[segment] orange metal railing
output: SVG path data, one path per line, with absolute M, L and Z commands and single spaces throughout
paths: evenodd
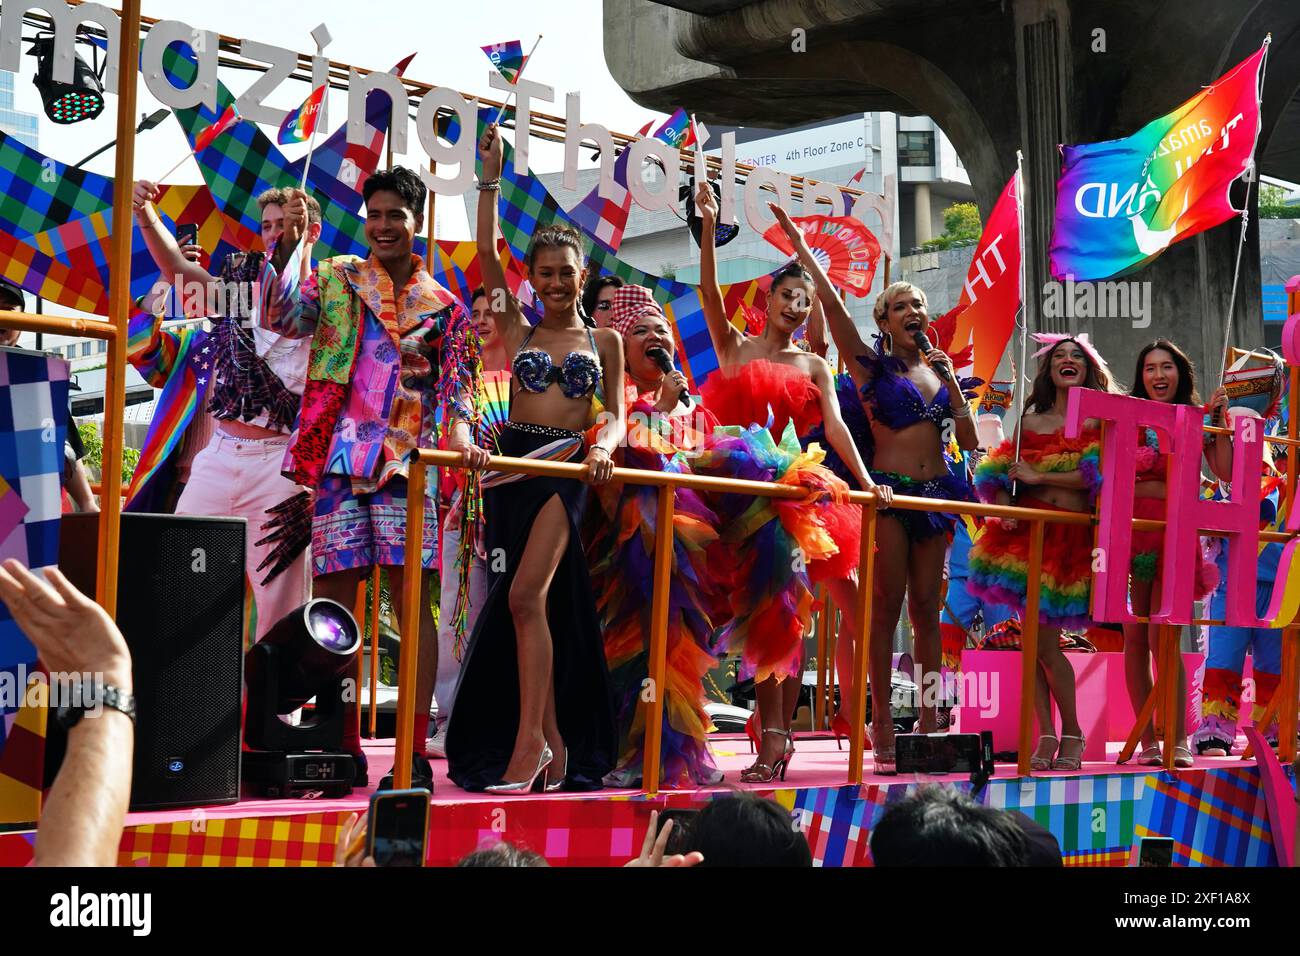
M 672 559 L 670 534 L 656 539 L 650 640 L 649 675 L 654 694 L 646 724 L 647 732 L 643 773 L 644 793 L 655 796 L 659 790 L 664 675 L 666 655 L 668 582 Z M 615 468 L 613 480 L 659 487 L 656 528 L 671 528 L 674 510 L 673 489 L 679 487 L 781 498 L 801 498 L 807 493 L 801 487 L 691 475 Z M 941 510 L 953 514 L 1014 518 L 1028 522 L 1030 538 L 1029 581 L 1040 580 L 1045 523 L 1093 525 L 1095 516 L 971 502 L 937 502 L 931 499 L 896 496 L 891 507 L 900 510 Z M 1022 680 L 1018 732 L 1018 773 L 1028 777 L 1034 738 L 1035 665 L 1039 634 L 1039 588 L 1030 588 L 1022 624 Z M 409 583 L 402 613 L 403 652 L 399 667 L 398 748 L 411 745 L 415 705 L 406 688 L 413 688 L 418 650 L 418 591 Z M 407 521 L 407 582 L 418 581 L 419 529 L 423 524 L 425 471 L 429 466 L 462 467 L 458 453 L 419 449 L 412 456 Z M 869 493 L 851 492 L 849 500 L 863 507 L 859 581 L 873 582 L 876 556 L 876 501 Z M 493 457 L 487 466 L 494 471 L 582 479 L 587 471 L 584 465 Z M 872 607 L 873 587 L 859 587 L 858 639 L 853 662 L 858 687 L 867 687 L 867 655 Z M 848 783 L 862 783 L 866 693 L 858 693 L 851 723 L 851 746 Z M 1165 658 L 1158 667 L 1156 685 L 1144 711 L 1148 719 L 1159 694 L 1166 695 L 1165 708 L 1172 707 L 1176 686 L 1170 661 L 1178 662 L 1176 641 L 1164 641 Z M 1283 756 L 1294 753 L 1296 713 L 1293 705 L 1282 712 Z M 1160 530 L 1164 521 L 1134 519 L 1135 530 Z M 399 761 L 397 786 L 409 786 L 409 770 Z M 1266 541 L 1288 541 L 1292 535 L 1270 532 L 1260 535 Z M 1166 764 L 1172 768 L 1173 747 L 1166 747 Z M 1295 694 L 1285 698 L 1281 687 L 1276 699 L 1295 702 Z M 1289 674 L 1284 686 L 1295 687 L 1296 675 Z M 1165 721 L 1167 736 L 1172 733 L 1173 720 Z M 1141 713 L 1133 735 L 1146 721 Z M 1294 642 L 1294 629 L 1288 629 L 1289 642 Z M 1287 657 L 1294 670 L 1296 654 Z

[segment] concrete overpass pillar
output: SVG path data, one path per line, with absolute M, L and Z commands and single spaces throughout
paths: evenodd
M 928 183 L 917 183 L 915 187 L 914 200 L 914 219 L 915 245 L 920 246 L 933 238 L 931 225 L 932 221 L 930 187 Z

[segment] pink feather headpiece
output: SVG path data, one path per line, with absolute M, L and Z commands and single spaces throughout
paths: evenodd
M 1109 366 L 1092 344 L 1087 333 L 1072 334 L 1050 333 L 1033 333 L 1032 338 L 1042 346 L 1032 357 L 1037 358 L 1049 354 L 1063 341 L 1073 341 L 1083 350 L 1095 368 L 1101 369 L 1109 373 Z

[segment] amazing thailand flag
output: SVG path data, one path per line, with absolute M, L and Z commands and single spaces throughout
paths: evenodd
M 281 145 L 293 142 L 302 142 L 307 140 L 315 129 L 320 116 L 326 89 L 324 84 L 313 90 L 300 107 L 288 114 L 280 126 L 277 141 Z
M 1174 242 L 1195 235 L 1241 213 L 1229 200 L 1229 188 L 1252 164 L 1260 126 L 1259 88 L 1267 45 L 1175 110 L 1151 122 L 1128 138 L 1062 148 L 1063 170 L 1057 186 L 1055 225 L 1050 250 L 1051 275 L 1058 279 L 1100 280 L 1124 274 L 1143 266 Z
M 242 120 L 233 103 L 225 110 L 217 120 L 201 132 L 195 139 L 194 152 L 199 153 L 206 149 L 216 138 Z
M 954 355 L 969 346 L 973 348 L 973 375 L 986 383 L 991 382 L 1014 331 L 1017 311 L 1020 305 L 1020 245 L 1015 174 L 1001 194 L 986 222 L 976 249 L 956 311 L 956 321 L 950 350 Z
M 481 47 L 481 48 L 501 74 L 511 83 L 515 83 L 519 74 L 523 69 L 527 58 L 523 51 L 522 46 L 518 39 Z
M 694 144 L 696 140 L 694 126 L 691 122 L 690 118 L 683 108 L 678 108 L 654 135 L 676 149 L 684 149 Z

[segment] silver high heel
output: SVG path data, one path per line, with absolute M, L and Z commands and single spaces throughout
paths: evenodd
M 544 788 L 545 792 L 555 792 L 561 790 L 565 782 L 567 771 L 567 748 L 566 746 L 565 757 L 565 766 L 563 770 L 557 774 L 557 778 L 553 784 L 551 781 L 551 775 L 549 765 L 546 774 L 546 780 Z
M 498 793 L 516 793 L 540 790 L 539 782 L 544 784 L 545 778 L 541 776 L 553 759 L 553 754 L 549 747 L 544 744 L 537 766 L 533 774 L 528 780 L 510 783 L 502 782 L 485 788 L 485 792 Z

